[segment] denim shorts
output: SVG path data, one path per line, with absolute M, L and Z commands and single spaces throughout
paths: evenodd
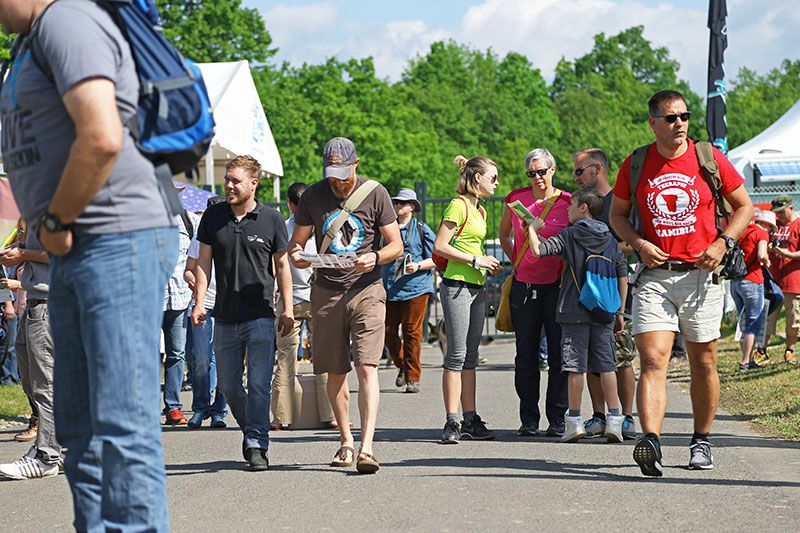
M 730 282 L 731 294 L 734 301 L 739 317 L 739 325 L 743 334 L 748 334 L 759 335 L 762 329 L 761 318 L 763 309 L 765 304 L 764 295 L 764 285 L 750 281 L 742 279 L 743 280 L 734 280 Z

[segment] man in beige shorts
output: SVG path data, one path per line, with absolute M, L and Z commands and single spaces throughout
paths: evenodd
M 659 437 L 666 411 L 667 397 L 666 376 L 673 340 L 677 332 L 685 337 L 690 366 L 694 429 L 690 450 L 689 469 L 713 469 L 713 458 L 708 438 L 719 400 L 719 378 L 716 367 L 717 349 L 723 304 L 723 294 L 712 273 L 749 223 L 754 208 L 743 185 L 743 179 L 720 152 L 706 143 L 696 143 L 687 137 L 688 122 L 691 116 L 682 93 L 672 90 L 656 92 L 649 100 L 649 123 L 657 141 L 633 152 L 621 166 L 613 192 L 610 222 L 616 233 L 633 248 L 640 258 L 644 270 L 637 280 L 633 278 L 633 334 L 640 354 L 641 372 L 637 393 L 637 405 L 643 436 L 634 447 L 634 459 L 645 476 L 661 476 L 663 472 Z M 702 157 L 706 162 L 706 169 L 716 168 L 721 184 L 718 193 L 730 204 L 732 213 L 725 231 L 719 232 L 714 193 L 700 163 Z M 636 230 L 628 218 L 634 208 L 638 225 Z
M 323 179 L 308 188 L 301 197 L 295 217 L 295 227 L 289 246 L 292 262 L 298 268 L 307 268 L 312 264 L 302 256 L 305 243 L 313 234 L 320 254 L 335 254 L 342 260 L 352 259 L 353 267 L 317 268 L 311 295 L 311 309 L 313 317 L 313 360 L 315 374 L 328 372 L 328 394 L 340 432 L 340 446 L 331 465 L 337 467 L 349 467 L 356 461 L 358 473 L 375 473 L 380 466 L 373 453 L 373 441 L 379 402 L 378 368 L 383 348 L 386 295 L 378 266 L 395 260 L 404 250 L 396 215 L 389 193 L 383 186 L 356 175 L 359 162 L 354 145 L 349 139 L 338 137 L 330 140 L 323 149 Z M 349 424 L 349 392 L 347 376 L 351 369 L 351 356 L 359 384 L 359 407 L 361 422 L 361 445 L 357 454 L 354 448 L 354 440 Z M 380 248 L 381 236 L 386 244 Z

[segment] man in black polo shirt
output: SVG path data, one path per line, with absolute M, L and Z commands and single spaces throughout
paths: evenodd
M 283 301 L 292 300 L 292 282 L 286 252 L 288 237 L 280 212 L 257 202 L 255 195 L 261 168 L 252 156 L 239 156 L 226 165 L 225 186 L 226 202 L 211 206 L 204 213 L 198 231 L 200 246 L 196 276 L 196 301 L 192 316 L 192 325 L 201 325 L 206 316 L 204 301 L 213 257 L 217 290 L 214 312 L 216 327 L 214 346 L 217 359 L 218 383 L 244 435 L 243 453 L 252 470 L 266 470 L 269 466 L 267 457 L 270 404 L 270 388 L 275 356 L 275 314 L 273 308 L 274 283 L 273 264 Z M 286 335 L 293 327 L 293 309 L 287 305 L 279 319 L 278 330 Z M 247 355 L 248 387 L 246 392 L 242 384 L 245 352 Z

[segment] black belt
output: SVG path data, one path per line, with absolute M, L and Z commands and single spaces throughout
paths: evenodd
M 675 272 L 687 272 L 698 268 L 695 263 L 691 263 L 682 261 L 668 261 L 656 267 L 657 268 Z

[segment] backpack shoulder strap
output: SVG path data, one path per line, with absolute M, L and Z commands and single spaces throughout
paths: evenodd
M 636 199 L 636 194 L 641 177 L 647 153 L 650 145 L 649 144 L 636 148 L 631 155 L 631 159 L 629 177 L 629 185 L 631 208 L 631 212 L 635 221 L 634 228 L 638 230 L 639 222 L 639 211 Z
M 189 239 L 192 240 L 194 236 L 194 227 L 188 214 L 186 209 L 181 209 L 180 216 L 189 236 Z
M 706 141 L 697 141 L 695 144 L 695 149 L 701 172 L 713 195 L 715 204 L 715 216 L 719 232 L 721 232 L 720 220 L 729 216 L 730 212 L 721 193 L 722 185 L 722 181 L 718 165 L 714 157 L 712 148 L 712 144 Z
M 341 228 L 349 217 L 363 202 L 366 198 L 379 184 L 376 180 L 366 180 L 349 196 L 342 206 L 339 215 L 333 220 L 323 238 L 320 249 L 318 253 L 322 254 L 326 253 L 331 243 Z

